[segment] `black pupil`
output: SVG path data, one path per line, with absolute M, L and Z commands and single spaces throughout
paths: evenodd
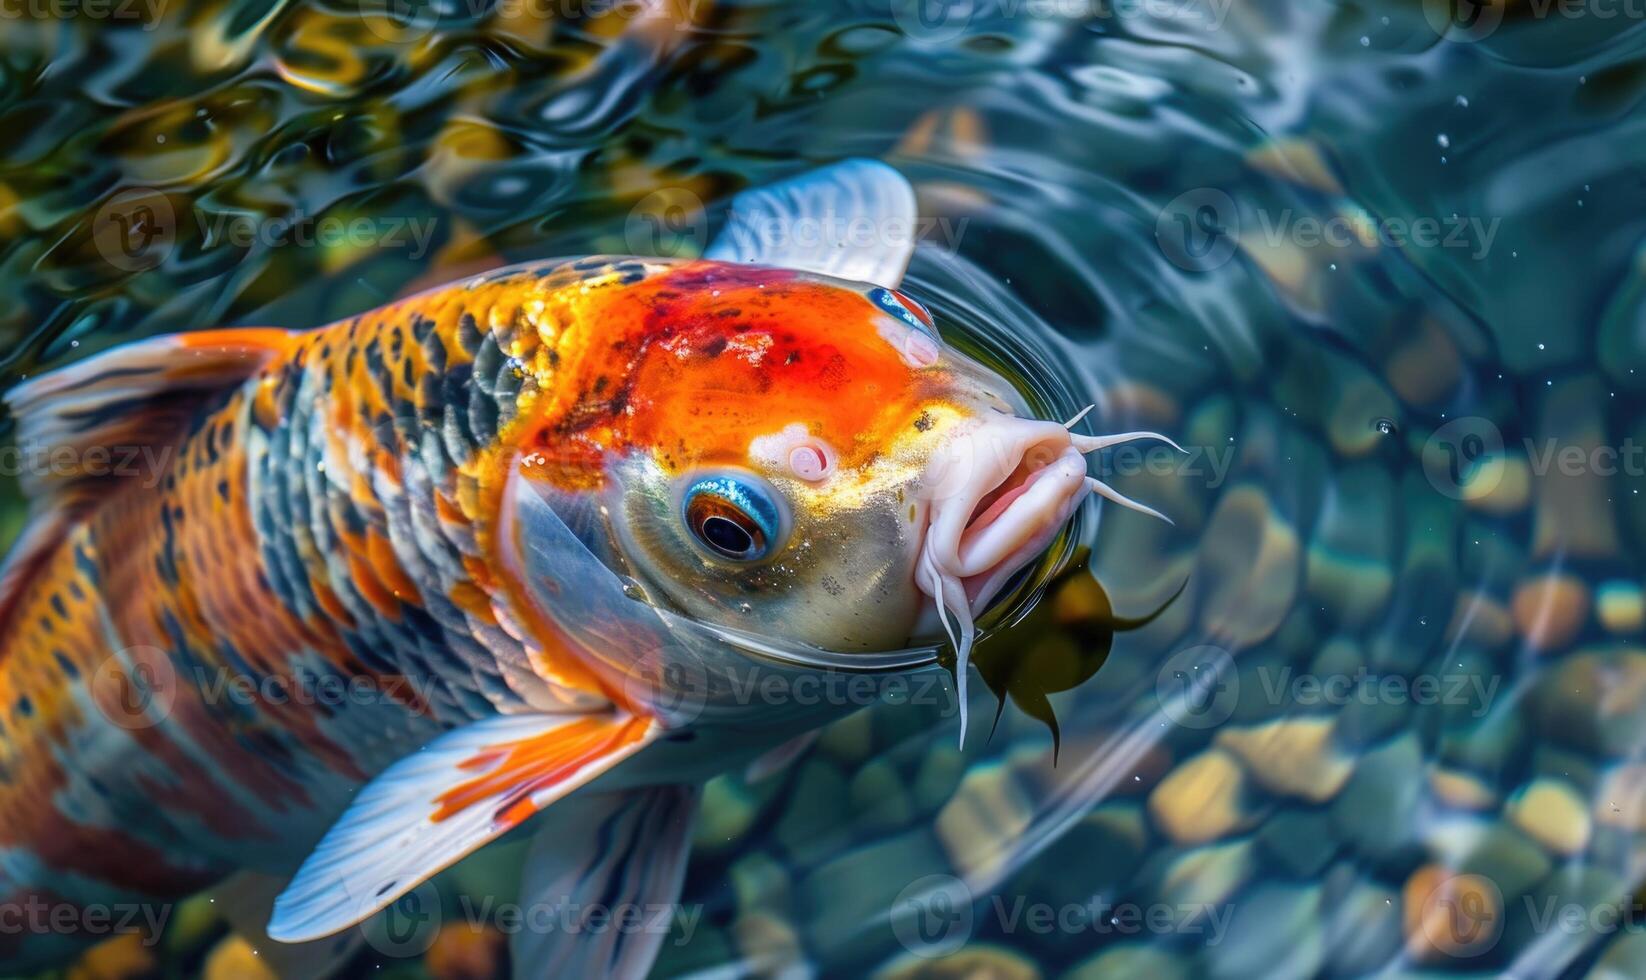
M 754 542 L 750 533 L 729 519 L 716 515 L 711 515 L 702 522 L 701 533 L 704 539 L 711 547 L 730 556 L 741 557 L 753 550 Z

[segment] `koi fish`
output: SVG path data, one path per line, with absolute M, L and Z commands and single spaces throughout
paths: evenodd
M 1083 453 L 1151 433 L 1096 437 L 1029 417 L 1007 380 L 943 343 L 926 308 L 898 288 L 914 245 L 798 245 L 748 231 L 857 215 L 913 227 L 914 191 L 887 165 L 852 160 L 734 199 L 735 224 L 698 260 L 597 257 L 533 263 L 488 273 L 315 330 L 223 329 L 138 341 L 22 384 L 5 395 L 20 443 L 78 463 L 29 473 L 32 518 L 0 578 L 0 907 L 33 903 L 78 912 L 97 905 L 168 902 L 215 885 L 238 897 L 259 952 L 287 972 L 320 975 L 349 953 L 351 927 L 494 838 L 532 824 L 522 900 L 671 905 L 679 897 L 700 783 L 735 766 L 780 765 L 812 731 L 849 708 L 762 704 L 735 681 L 757 670 L 788 677 L 935 669 L 935 639 L 950 637 L 963 685 L 977 617 L 1017 572 L 1046 550 L 1091 492 L 1150 513 L 1087 475 Z M 662 939 L 657 933 L 555 934 L 514 938 L 521 975 L 644 975 Z M 14 971 L 62 956 L 76 936 L 0 933 L 0 962 Z M 89 464 L 116 447 L 141 447 L 153 473 Z

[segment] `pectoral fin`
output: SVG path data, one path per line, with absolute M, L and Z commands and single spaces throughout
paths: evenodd
M 330 934 L 365 919 L 413 887 L 625 759 L 653 740 L 658 730 L 653 720 L 618 711 L 596 714 L 499 716 L 451 731 L 393 765 L 367 785 L 307 859 L 276 902 L 267 934 L 281 942 L 302 942 Z
M 674 927 L 677 912 L 687 933 L 696 925 L 696 916 L 678 906 L 700 794 L 696 786 L 663 786 L 569 800 L 564 811 L 557 807 L 534 837 L 521 883 L 520 905 L 536 920 L 556 922 L 556 929 L 522 929 L 512 939 L 511 952 L 516 978 L 565 977 L 641 978 L 647 975 L 662 942 Z

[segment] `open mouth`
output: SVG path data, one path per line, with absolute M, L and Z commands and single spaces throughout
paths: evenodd
M 923 481 L 923 491 L 930 503 L 930 517 L 916 570 L 916 583 L 933 601 L 932 609 L 956 649 L 956 676 L 962 703 L 961 739 L 965 733 L 964 689 L 969 653 L 976 636 L 975 620 L 1016 573 L 1043 553 L 1088 495 L 1094 492 L 1120 505 L 1165 520 L 1161 514 L 1122 495 L 1086 473 L 1085 453 L 1137 439 L 1152 438 L 1176 445 L 1156 433 L 1138 432 L 1099 437 L 1075 435 L 1068 430 L 1083 414 L 1063 424 L 994 414 L 955 434 L 934 456 Z

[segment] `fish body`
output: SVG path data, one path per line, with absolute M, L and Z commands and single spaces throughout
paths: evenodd
M 76 464 L 30 476 L 37 514 L 0 584 L 0 905 L 43 901 L 80 915 L 93 906 L 167 903 L 247 870 L 292 881 L 274 904 L 269 935 L 283 942 L 312 942 L 364 918 L 473 849 L 544 812 L 555 825 L 527 886 L 572 893 L 624 840 L 647 872 L 622 883 L 672 901 L 681 881 L 696 785 L 850 709 L 752 698 L 740 675 L 792 676 L 860 664 L 866 669 L 931 669 L 931 656 L 897 654 L 931 625 L 928 601 L 952 632 L 1051 538 L 1089 490 L 1077 441 L 1059 424 L 1014 418 L 1011 386 L 942 345 L 923 308 L 893 289 L 775 263 L 599 257 L 524 265 L 452 284 L 313 331 L 221 330 L 145 341 L 27 383 L 8 395 L 22 443 L 70 448 Z M 656 946 L 644 938 L 594 950 L 530 936 L 516 962 L 643 972 Z M 78 938 L 58 931 L 0 935 L 0 961 L 15 970 L 56 958 Z M 92 449 L 138 447 L 147 468 L 92 467 Z M 847 180 L 884 181 L 885 167 Z

